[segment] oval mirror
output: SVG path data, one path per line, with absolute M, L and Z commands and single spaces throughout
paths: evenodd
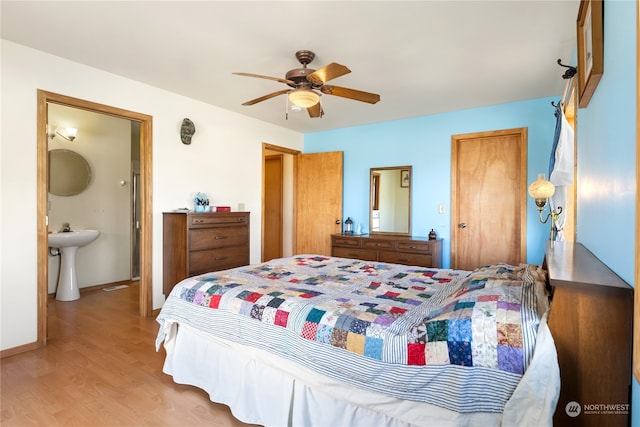
M 48 184 L 50 193 L 59 196 L 71 196 L 76 195 L 82 192 L 89 186 L 92 176 L 92 170 L 87 160 L 80 154 L 74 151 L 65 149 L 55 149 L 49 151 L 49 175 Z
M 392 167 L 370 168 L 370 234 L 384 234 L 411 235 L 411 166 L 398 166 Z

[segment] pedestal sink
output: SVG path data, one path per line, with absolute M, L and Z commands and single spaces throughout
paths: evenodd
M 48 235 L 48 243 L 49 247 L 59 249 L 61 254 L 61 263 L 56 295 L 56 299 L 62 301 L 72 301 L 80 298 L 76 267 L 76 253 L 78 248 L 87 245 L 97 239 L 100 234 L 99 230 L 80 230 L 75 231 L 52 233 Z

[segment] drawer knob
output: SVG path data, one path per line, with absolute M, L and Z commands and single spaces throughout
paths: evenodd
M 216 241 L 217 240 L 225 239 L 228 237 L 226 236 L 215 236 Z
M 215 260 L 218 261 L 224 260 L 228 258 L 226 256 L 224 257 L 216 257 Z

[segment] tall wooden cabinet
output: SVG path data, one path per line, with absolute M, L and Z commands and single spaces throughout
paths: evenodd
M 209 272 L 237 267 L 249 264 L 250 241 L 249 228 L 250 212 L 211 212 L 205 213 L 183 212 L 164 212 L 163 217 L 163 293 L 167 296 L 178 282 L 188 277 Z
M 560 395 L 554 418 L 554 426 L 627 426 L 630 422 L 631 413 L 630 402 L 633 311 L 633 294 L 634 290 L 581 244 L 566 242 L 555 242 L 553 247 L 547 246 L 544 266 L 547 270 L 552 291 L 552 301 L 548 324 L 555 342 L 561 378 Z
M 367 235 L 333 234 L 331 238 L 332 244 L 332 255 L 338 257 L 352 258 L 366 260 L 435 268 L 442 268 L 442 239 L 430 240 L 425 237 L 413 237 L 378 235 L 373 236 Z

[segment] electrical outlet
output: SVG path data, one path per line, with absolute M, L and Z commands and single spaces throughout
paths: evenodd
M 445 208 L 444 204 L 439 204 L 438 206 L 438 210 L 439 214 L 444 214 L 445 212 Z

